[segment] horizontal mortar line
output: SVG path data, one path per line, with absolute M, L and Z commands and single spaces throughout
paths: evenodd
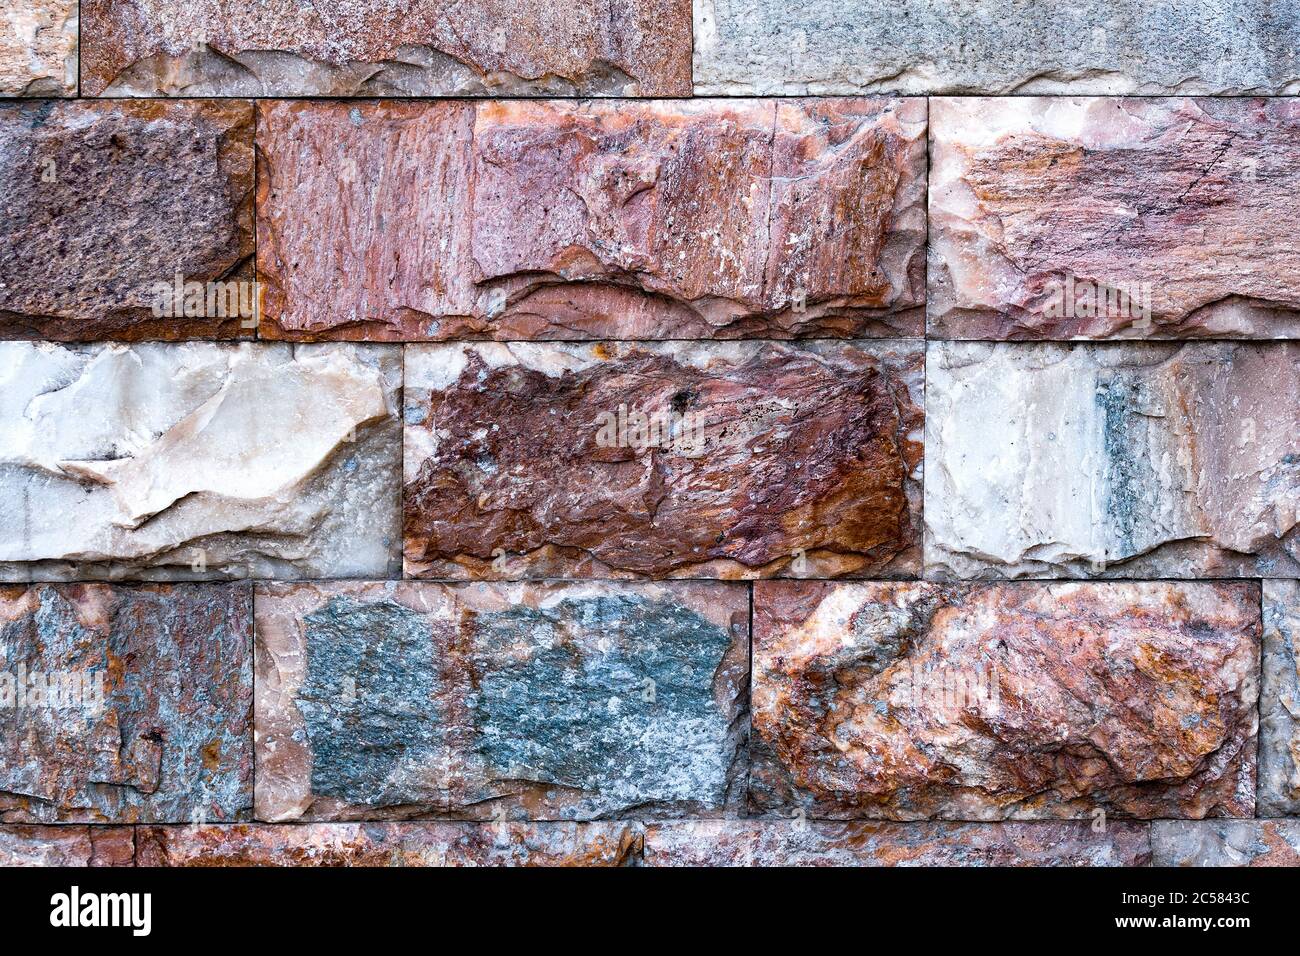
M 908 99 L 1068 99 L 1165 100 L 1184 99 L 1297 100 L 1300 94 L 1264 93 L 1208 93 L 1126 94 L 1066 92 L 1048 94 L 1032 93 L 906 93 L 873 91 L 826 94 L 796 93 L 694 94 L 687 96 L 528 95 L 510 94 L 483 96 L 456 94 L 427 95 L 349 96 L 334 94 L 291 94 L 138 96 L 102 95 L 3 97 L 0 101 L 78 100 L 108 102 L 153 101 L 200 101 L 207 100 L 357 102 L 403 101 L 408 102 L 486 102 L 501 101 L 538 102 L 553 101 L 576 102 L 658 102 L 720 100 L 781 100 Z

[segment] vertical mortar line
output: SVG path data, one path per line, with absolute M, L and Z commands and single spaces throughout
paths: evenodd
M 1262 781 L 1261 774 L 1263 751 L 1262 740 L 1263 730 L 1262 723 L 1264 715 L 1263 711 L 1265 679 L 1264 671 L 1266 651 L 1265 647 L 1267 626 L 1265 617 L 1267 604 L 1265 598 L 1266 581 L 1261 578 L 1258 582 L 1258 628 L 1257 697 L 1256 703 L 1255 776 L 1253 811 L 1252 817 L 1259 820 L 1262 816 L 1260 810 L 1260 801 Z
M 926 506 L 926 485 L 929 474 L 929 393 L 928 370 L 929 346 L 929 296 L 930 218 L 930 182 L 932 173 L 933 132 L 931 102 L 933 97 L 925 96 L 926 156 L 923 206 L 925 226 L 923 246 L 923 278 L 920 343 L 922 363 L 922 392 L 920 399 L 922 414 L 922 428 L 921 443 L 922 447 L 920 493 L 921 500 L 919 529 L 920 561 L 919 580 L 927 580 L 929 576 L 926 554 L 927 523 Z

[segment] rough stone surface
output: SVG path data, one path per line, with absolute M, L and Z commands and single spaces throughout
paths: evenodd
M 853 100 L 597 102 L 277 102 L 260 104 L 259 273 L 267 292 L 261 332 L 271 337 L 391 340 L 494 339 L 662 339 L 920 334 L 924 293 L 926 108 L 924 100 Z
M 117 823 L 247 819 L 252 805 L 252 596 L 250 584 L 197 584 L 124 587 L 101 584 L 74 584 L 0 588 L 0 823 L 104 822 Z
M 0 96 L 71 96 L 77 94 L 77 26 L 78 0 L 0 0 Z
M 1194 337 L 1298 338 L 1300 329 L 1300 105 L 1295 100 L 1058 98 L 940 98 L 932 101 L 934 170 L 930 185 L 929 327 L 936 337 L 984 339 L 1157 338 Z
M 722 583 L 449 585 L 419 582 L 260 585 L 257 594 L 257 819 L 275 822 L 298 819 L 392 819 L 438 815 L 465 818 L 583 819 L 628 814 L 715 815 L 737 808 L 743 790 L 748 682 L 748 601 L 744 587 Z
M 1300 9 L 1294 0 L 1175 0 L 1154 4 L 1141 0 L 1087 0 L 1076 4 L 1032 3 L 1018 0 L 907 0 L 884 11 L 874 4 L 811 0 L 793 5 L 782 0 L 694 0 L 694 75 L 697 94 L 798 94 L 841 95 L 868 92 L 1018 94 L 1294 93 L 1300 86 Z
M 1233 576 L 1293 577 L 1300 574 L 1300 403 L 1300 345 L 1220 343 L 1183 344 L 1047 345 L 931 343 L 927 365 L 926 576 L 1139 576 L 1162 577 Z
M 337 823 L 187 827 L 141 827 L 138 834 L 140 866 L 573 866 L 629 866 L 641 853 L 642 834 L 636 825 L 612 822 L 527 824 L 507 822 L 489 824 L 428 822 L 420 823 Z
M 1158 821 L 1152 824 L 1153 863 L 1158 866 L 1209 867 L 1272 867 L 1300 867 L 1300 820 L 1244 820 L 1240 821 Z
M 1300 636 L 1300 581 L 1264 581 L 1264 650 L 1261 696 L 1261 712 L 1259 786 L 1259 816 L 1300 815 L 1300 660 L 1296 653 L 1296 644 Z
M 1158 817 L 1251 816 L 1254 806 L 1260 623 L 1257 583 L 1109 583 L 993 584 L 758 582 L 754 586 L 753 767 L 750 792 L 758 810 L 826 817 L 977 820 L 1107 816 Z
M 559 5 L 539 0 L 502 4 L 486 0 L 468 0 L 452 7 L 439 0 L 317 0 L 307 6 L 295 0 L 270 0 L 253 4 L 241 0 L 83 0 L 83 89 L 87 95 L 284 96 L 325 95 L 343 96 L 552 95 L 682 96 L 691 94 L 690 0 L 585 0 Z
M 821 343 L 798 347 L 772 343 L 600 345 L 460 344 L 409 346 L 405 358 L 405 550 L 407 575 L 444 578 L 861 576 L 917 573 L 922 358 L 918 344 Z M 671 433 L 634 428 L 637 413 L 675 424 Z
M 647 866 L 735 867 L 742 866 L 1143 866 L 1150 862 L 1151 852 L 1147 824 L 1112 822 L 1099 834 L 1089 822 L 1008 823 L 963 823 L 941 822 L 903 823 L 803 821 L 751 821 L 730 820 L 648 824 L 644 839 L 644 861 Z
M 243 102 L 110 103 L 43 101 L 0 103 L 0 326 L 0 338 L 78 340 L 252 336 L 257 319 L 253 313 L 253 109 Z M 174 286 L 178 275 L 186 282 L 203 284 L 202 308 L 197 298 L 189 316 L 172 316 L 158 291 L 159 284 Z M 244 283 L 245 314 L 215 299 L 208 308 L 208 283 Z
M 48 826 L 0 825 L 0 867 L 76 867 L 97 866 L 128 867 L 134 865 L 135 842 L 133 827 L 78 826 L 66 825 Z
M 400 427 L 396 416 L 401 357 L 389 346 L 186 343 L 76 346 L 0 342 L 0 576 L 8 580 L 95 578 L 189 579 L 235 577 L 389 576 L 396 573 L 399 547 Z

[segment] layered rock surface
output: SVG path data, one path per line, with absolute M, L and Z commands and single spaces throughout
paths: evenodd
M 798 347 L 772 343 L 599 345 L 461 344 L 409 346 L 406 353 L 405 552 L 407 575 L 444 578 L 821 576 L 917 573 L 922 364 L 919 345 L 822 342 Z
M 612 822 L 523 824 L 504 821 L 490 824 L 430 823 L 348 823 L 139 828 L 137 860 L 140 866 L 616 866 L 627 865 L 640 854 L 642 835 L 635 825 Z
M 830 101 L 498 102 L 263 103 L 260 112 L 259 274 L 267 290 L 262 332 L 271 337 L 393 340 L 490 339 L 662 339 L 919 334 L 923 322 L 926 158 L 924 100 L 851 99 Z
M 133 827 L 81 826 L 66 825 L 40 826 L 10 825 L 0 826 L 0 867 L 76 867 L 99 866 L 128 867 L 134 865 L 135 843 Z
M 410 96 L 546 94 L 563 95 L 679 96 L 691 93 L 690 0 L 581 0 L 560 7 L 538 0 L 503 5 L 485 0 L 470 0 L 452 8 L 435 0 L 352 2 L 348 0 L 317 0 L 309 5 L 280 0 L 250 4 L 233 0 L 84 0 L 82 29 L 84 88 L 87 95 L 286 96 Z
M 122 103 L 23 101 L 0 105 L 0 209 L 0 339 L 85 340 L 253 336 L 256 320 L 253 280 L 253 112 L 250 104 L 239 102 Z M 199 288 L 187 297 L 160 290 L 188 284 Z
M 1258 585 L 1241 583 L 934 584 L 902 583 L 758 582 L 754 585 L 753 765 L 750 795 L 758 810 L 840 818 L 997 820 L 1043 818 L 1251 816 L 1254 806 L 1260 621 Z
M 208 343 L 66 346 L 0 342 L 0 574 L 7 580 L 58 580 L 74 577 L 168 579 L 239 577 L 387 576 L 396 572 L 399 546 L 400 434 L 396 410 L 401 358 L 394 347 Z
M 420 582 L 260 585 L 257 594 L 257 819 L 265 820 L 395 819 L 436 815 L 475 819 L 585 819 L 622 814 L 716 815 L 737 810 L 743 787 L 748 679 L 748 601 L 744 587 L 720 583 L 448 585 Z
M 252 680 L 252 586 L 189 584 L 122 587 L 98 583 L 0 588 L 0 823 L 104 823 L 220 821 L 249 818 L 253 797 Z M 95 840 L 81 832 L 72 846 L 50 852 L 94 855 Z
M 1300 815 L 1300 659 L 1295 651 L 1300 638 L 1300 581 L 1264 581 L 1264 650 L 1261 704 L 1259 811 L 1260 816 Z
M 77 0 L 0 0 L 0 92 L 0 96 L 76 96 L 78 78 L 77 47 Z
M 644 859 L 647 866 L 733 867 L 768 866 L 790 867 L 823 866 L 1140 866 L 1150 863 L 1151 851 L 1146 824 L 1113 822 L 1099 832 L 1086 822 L 1010 823 L 979 823 L 927 822 L 906 824 L 869 822 L 709 820 L 647 825 L 644 838 Z
M 1267 866 L 1300 867 L 1300 820 L 1223 820 L 1219 821 L 1157 821 L 1152 824 L 1153 863 L 1158 866 L 1208 867 Z
M 927 367 L 926 574 L 937 576 L 1244 576 L 1285 577 L 1300 574 L 1300 403 L 1300 345 L 1292 344 L 1036 345 L 931 342 Z
M 935 337 L 980 339 L 1161 338 L 1195 337 L 1300 338 L 1300 107 L 1294 100 L 1205 99 L 1037 98 L 940 98 L 932 101 L 933 173 L 930 183 L 929 327 Z
M 875 5 L 819 0 L 791 4 L 777 0 L 697 0 L 694 7 L 695 79 L 697 95 L 785 94 L 847 95 L 871 92 L 1000 94 L 1069 93 L 1162 95 L 1176 93 L 1294 93 L 1300 83 L 1300 15 L 1293 0 L 1181 0 L 1152 4 L 1137 0 L 1092 0 L 1071 4 L 1030 4 L 1015 0 L 905 0 L 883 15 Z

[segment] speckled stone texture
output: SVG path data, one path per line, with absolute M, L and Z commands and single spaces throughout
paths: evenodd
M 0 102 L 0 322 L 0 339 L 121 340 L 252 336 L 256 322 L 253 289 L 253 109 L 245 102 L 107 103 L 46 101 Z M 203 291 L 178 307 L 158 287 L 176 286 L 178 277 Z
M 137 861 L 140 866 L 365 866 L 502 866 L 591 867 L 632 865 L 641 853 L 642 835 L 638 825 L 613 822 L 577 823 L 519 823 L 503 822 L 482 824 L 433 822 L 411 823 L 337 823 L 187 827 L 145 827 L 139 828 Z
M 753 765 L 750 796 L 758 811 L 838 818 L 997 820 L 1034 818 L 1161 817 L 1251 816 L 1255 805 L 1256 708 L 1260 654 L 1259 585 L 1251 583 L 1106 583 L 950 585 L 923 583 L 756 582 L 754 586 Z
M 1156 343 L 1041 345 L 931 342 L 927 362 L 926 572 L 929 577 L 1086 576 L 1147 577 L 1293 577 L 1300 573 L 1300 402 L 1300 344 Z
M 744 587 L 722 583 L 449 585 L 420 582 L 260 585 L 257 592 L 257 818 L 264 821 L 375 819 L 445 816 L 473 819 L 586 819 L 624 815 L 717 815 L 738 810 L 744 784 L 748 688 L 748 600 Z
M 440 340 L 454 338 L 518 340 L 845 337 L 921 333 L 924 293 L 925 100 L 849 99 L 845 100 L 555 101 L 321 103 L 273 102 L 260 104 L 259 275 L 266 288 L 262 334 L 295 339 Z
M 252 679 L 252 591 L 248 584 L 197 584 L 124 587 L 98 583 L 0 588 L 0 823 L 109 823 L 214 821 L 248 819 L 253 798 Z M 75 842 L 66 852 L 87 852 L 85 843 Z
M 1263 672 L 1260 707 L 1261 711 L 1259 786 L 1259 815 L 1264 817 L 1300 815 L 1300 660 L 1296 653 L 1296 643 L 1300 636 L 1300 581 L 1264 581 L 1263 604 L 1264 623 Z
M 406 355 L 405 550 L 407 576 L 449 578 L 858 576 L 915 574 L 919 569 L 918 543 L 922 366 L 919 345 L 821 342 L 800 347 L 771 343 L 546 345 L 510 344 L 408 346 Z
M 694 75 L 697 94 L 797 94 L 842 95 L 869 92 L 903 93 L 1050 94 L 1295 93 L 1300 87 L 1300 8 L 1294 0 L 1172 0 L 1155 4 L 1141 0 L 1084 0 L 1078 3 L 1028 3 L 1018 0 L 905 0 L 884 10 L 872 3 L 813 0 L 793 4 L 778 0 L 694 0 Z
M 0 0 L 0 96 L 71 96 L 77 93 L 78 70 L 77 55 L 77 0 Z
M 649 866 L 731 867 L 766 866 L 795 867 L 820 866 L 1144 866 L 1151 861 L 1150 843 L 1146 824 L 1114 822 L 1096 830 L 1088 822 L 1006 823 L 969 823 L 937 822 L 909 823 L 727 820 L 659 823 L 647 825 L 644 838 L 644 863 Z
M 1300 338 L 1300 103 L 1289 99 L 1021 98 L 941 98 L 931 101 L 934 171 L 930 182 L 929 327 L 934 337 L 983 339 L 1160 338 L 1197 337 Z
M 0 825 L 0 867 L 128 867 L 134 865 L 135 846 L 134 829 L 129 826 L 76 826 L 63 824 L 51 826 Z
M 691 94 L 691 0 L 578 0 L 561 5 L 535 0 L 503 4 L 485 0 L 468 0 L 453 7 L 437 0 L 316 0 L 307 6 L 294 0 L 268 0 L 254 4 L 239 0 L 83 0 L 83 91 L 88 95 L 285 96 L 326 95 L 572 95 L 678 96 Z
M 44 343 L 0 342 L 0 577 L 11 581 L 86 578 L 175 580 L 244 577 L 385 577 L 398 572 L 401 434 L 397 416 L 402 357 L 390 346 L 184 343 L 65 346 Z
M 1242 820 L 1238 821 L 1158 821 L 1152 824 L 1153 864 L 1160 866 L 1202 867 L 1300 867 L 1300 820 Z

